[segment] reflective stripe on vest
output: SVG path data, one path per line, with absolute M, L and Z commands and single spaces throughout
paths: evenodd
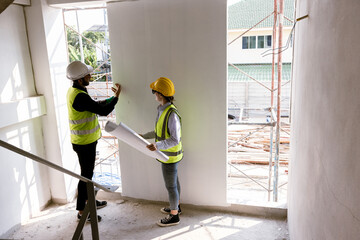
M 92 113 L 88 111 L 84 111 L 80 112 L 75 110 L 72 106 L 74 101 L 76 97 L 79 93 L 83 93 L 87 94 L 88 93 L 82 90 L 72 87 L 68 90 L 67 97 L 67 104 L 69 117 L 69 121 L 71 137 L 71 142 L 74 144 L 84 145 L 92 143 L 99 139 L 101 136 L 101 131 L 96 114 Z
M 96 127 L 90 130 L 70 130 L 71 134 L 78 135 L 83 135 L 95 133 L 100 127 L 98 124 Z
M 162 151 L 163 153 L 168 156 L 177 156 L 183 153 L 183 151 L 181 150 L 177 152 L 170 152 L 163 150 Z
M 92 117 L 78 120 L 69 120 L 69 123 L 72 124 L 80 124 L 93 121 L 94 119 L 95 121 L 96 115 L 95 115 L 93 116 Z
M 164 110 L 156 123 L 155 128 L 155 141 L 161 141 L 169 138 L 170 136 L 168 129 L 168 120 L 171 113 L 173 112 L 178 115 L 181 124 L 181 118 L 177 110 L 174 105 L 171 104 Z M 163 150 L 159 150 L 169 157 L 169 160 L 166 162 L 164 162 L 158 159 L 158 161 L 165 163 L 171 163 L 175 163 L 183 159 L 183 152 L 181 138 L 181 130 L 180 132 L 180 142 L 175 146 L 168 149 Z

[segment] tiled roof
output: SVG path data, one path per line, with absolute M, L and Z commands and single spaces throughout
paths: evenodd
M 228 29 L 249 29 L 264 18 L 273 12 L 274 8 L 274 0 L 239 0 L 241 1 L 228 7 Z M 284 0 L 284 15 L 288 18 L 292 20 L 294 13 L 294 0 Z M 255 27 L 257 28 L 266 28 L 273 27 L 273 16 L 271 16 Z M 294 24 L 285 18 L 284 21 L 284 26 L 291 26 Z
M 271 82 L 272 69 L 272 65 L 270 64 L 234 64 L 235 66 L 252 77 L 261 82 Z M 252 82 L 253 80 L 232 66 L 228 64 L 228 82 Z M 282 68 L 282 81 L 289 81 L 291 77 L 291 63 L 283 63 Z M 275 66 L 275 83 L 277 80 L 277 66 Z
M 98 32 L 105 32 L 107 29 L 107 25 L 95 25 L 91 26 L 88 30 L 87 28 L 87 31 Z

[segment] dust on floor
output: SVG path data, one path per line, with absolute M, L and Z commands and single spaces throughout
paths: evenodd
M 100 239 L 134 239 L 138 240 L 157 239 L 192 239 L 196 240 L 217 239 L 224 239 L 229 240 L 233 239 L 252 240 L 285 240 L 289 239 L 287 224 L 286 220 L 270 219 L 213 211 L 200 210 L 193 206 L 182 205 L 181 224 L 170 227 L 159 227 L 156 223 L 159 219 L 167 216 L 160 212 L 160 208 L 164 206 L 160 203 L 153 203 L 129 200 L 110 200 L 107 207 L 98 210 L 98 214 L 102 216 L 102 220 L 99 224 Z M 75 231 L 77 225 L 75 203 L 71 203 L 64 205 L 51 205 L 24 225 L 10 236 L 11 239 L 34 239 L 38 240 L 65 239 L 71 239 Z M 86 224 L 83 231 L 84 239 L 92 239 L 90 224 Z

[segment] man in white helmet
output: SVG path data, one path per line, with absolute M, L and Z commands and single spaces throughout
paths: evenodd
M 69 89 L 67 95 L 67 103 L 71 136 L 71 140 L 74 150 L 77 154 L 81 170 L 81 175 L 89 179 L 92 179 L 95 162 L 97 141 L 101 136 L 101 130 L 98 122 L 97 115 L 106 116 L 112 112 L 118 100 L 121 90 L 121 85 L 116 83 L 112 90 L 114 92 L 114 96 L 102 101 L 94 101 L 89 95 L 86 88 L 89 84 L 93 70 L 91 66 L 85 64 L 79 61 L 74 61 L 68 65 L 66 70 L 67 78 L 73 81 L 73 85 Z M 82 181 L 79 181 L 78 186 L 78 195 L 76 208 L 79 212 L 76 218 L 80 219 L 86 204 L 87 198 L 87 192 L 86 183 Z M 98 209 L 106 206 L 108 202 L 96 200 L 96 205 Z M 101 217 L 97 216 L 99 221 L 101 221 Z M 90 222 L 90 215 L 88 219 Z

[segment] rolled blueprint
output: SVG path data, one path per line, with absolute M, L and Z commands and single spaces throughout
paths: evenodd
M 115 123 L 108 121 L 105 126 L 105 131 L 116 137 L 120 140 L 126 143 L 132 147 L 138 150 L 151 157 L 158 159 L 162 161 L 168 161 L 168 156 L 165 155 L 165 154 L 158 150 L 154 151 L 151 151 L 145 147 L 151 143 L 149 142 L 143 138 L 138 134 L 123 123 L 120 122 L 118 126 L 116 123 Z

